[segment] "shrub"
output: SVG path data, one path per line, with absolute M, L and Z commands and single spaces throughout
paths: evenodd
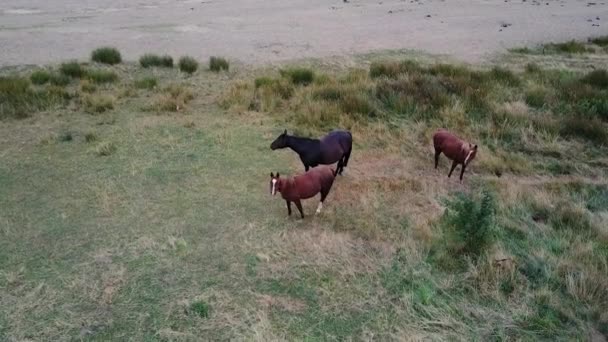
M 511 71 L 507 69 L 499 67 L 493 67 L 490 73 L 491 77 L 498 82 L 505 84 L 509 86 L 519 86 L 520 82 L 519 78 Z
M 97 90 L 97 86 L 89 81 L 90 80 L 82 80 L 80 84 L 80 88 L 82 92 L 88 93 L 92 93 L 96 91 Z
M 608 143 L 608 134 L 606 129 L 603 125 L 602 122 L 597 119 L 571 116 L 563 120 L 561 125 L 560 134 L 565 136 L 582 138 L 596 143 L 603 144 Z
M 92 61 L 100 63 L 112 65 L 122 63 L 122 58 L 120 52 L 116 48 L 112 47 L 100 47 L 92 52 L 91 57 Z
M 178 63 L 179 67 L 180 70 L 189 74 L 193 74 L 198 68 L 198 63 L 194 58 L 187 56 L 185 56 L 180 58 Z
M 173 112 L 182 110 L 189 101 L 193 99 L 193 94 L 188 88 L 181 85 L 176 84 L 173 84 L 164 89 L 165 94 L 160 96 L 155 103 L 155 109 L 162 111 L 173 111 Z
M 414 71 L 419 71 L 421 68 L 419 64 L 414 61 L 407 60 L 400 62 L 375 62 L 370 65 L 370 69 L 369 71 L 370 77 L 375 78 L 381 77 L 396 78 L 401 74 L 410 73 Z
M 545 105 L 546 99 L 547 94 L 545 89 L 541 87 L 533 87 L 535 88 L 528 89 L 525 93 L 525 103 L 532 107 L 539 108 L 543 107 Z
M 448 242 L 448 247 L 453 251 L 459 254 L 476 258 L 489 248 L 494 242 L 496 238 L 495 233 L 495 224 L 494 220 L 496 213 L 497 205 L 493 194 L 486 190 L 481 192 L 481 199 L 478 200 L 470 195 L 460 193 L 446 203 L 446 210 L 442 218 L 442 225 L 447 230 Z
M 56 73 L 52 74 L 51 73 L 50 81 L 51 85 L 63 87 L 68 85 L 71 81 L 70 77 L 63 74 Z
M 145 68 L 154 67 L 162 67 L 173 68 L 173 58 L 168 55 L 161 56 L 153 54 L 146 54 L 141 56 L 139 60 L 141 66 Z
M 209 304 L 206 303 L 202 301 L 195 301 L 197 302 L 193 302 L 190 306 L 190 312 L 191 312 L 195 314 L 202 318 L 209 318 L 210 308 Z
M 556 43 L 546 44 L 544 47 L 544 51 L 554 52 L 561 53 L 568 53 L 572 54 L 576 53 L 578 54 L 587 52 L 591 51 L 583 43 L 575 41 L 576 40 L 572 40 L 567 42 L 561 43 Z
M 215 57 L 211 56 L 209 62 L 209 69 L 212 71 L 218 72 L 223 70 L 227 71 L 229 68 L 229 64 L 227 60 L 221 57 Z
M 84 99 L 85 110 L 91 113 L 102 113 L 106 111 L 114 108 L 115 98 L 109 95 L 87 95 Z
M 117 81 L 118 79 L 118 75 L 114 72 L 110 70 L 107 70 L 98 69 L 94 70 L 90 70 L 87 74 L 87 78 L 95 83 L 112 83 Z
M 30 79 L 32 83 L 37 85 L 41 85 L 45 84 L 50 81 L 51 76 L 49 72 L 46 70 L 40 69 L 35 71 L 30 75 Z
M 136 80 L 134 84 L 136 88 L 141 89 L 153 89 L 158 85 L 158 81 L 157 78 L 153 77 L 146 77 Z
M 254 84 L 256 89 L 264 86 L 268 86 L 272 85 L 275 81 L 275 80 L 269 77 L 260 77 L 255 79 Z
M 292 84 L 297 85 L 304 85 L 304 86 L 308 85 L 314 81 L 314 73 L 311 69 L 303 68 L 291 68 L 287 69 L 280 70 L 280 75 L 290 80 Z
M 100 156 L 108 156 L 114 153 L 117 149 L 114 143 L 110 142 L 103 142 L 96 146 L 96 153 Z
M 60 70 L 61 74 L 74 78 L 80 78 L 84 76 L 86 72 L 84 68 L 76 61 L 72 61 L 70 62 L 62 63 L 60 67 Z
M 599 69 L 590 72 L 583 77 L 582 80 L 585 83 L 597 88 L 603 89 L 608 88 L 608 72 L 604 69 Z
M 58 90 L 54 87 L 50 87 L 40 90 L 35 90 L 31 88 L 28 79 L 19 77 L 0 77 L 0 119 L 11 118 L 23 118 L 28 116 L 33 112 L 46 109 L 54 105 L 64 103 L 69 97 L 67 93 L 62 89 Z
M 608 36 L 599 36 L 601 37 L 597 37 L 590 39 L 590 42 L 597 45 L 602 46 L 608 46 Z

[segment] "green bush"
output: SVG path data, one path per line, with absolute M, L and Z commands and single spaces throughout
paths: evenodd
M 583 77 L 582 80 L 585 83 L 597 88 L 604 89 L 608 88 L 608 72 L 604 69 L 599 69 L 590 72 Z
M 447 201 L 446 206 L 446 210 L 442 218 L 441 223 L 448 238 L 448 248 L 459 255 L 468 256 L 475 259 L 480 256 L 483 252 L 489 249 L 496 239 L 495 218 L 497 207 L 496 200 L 491 192 L 485 190 L 481 192 L 480 199 L 475 198 L 469 194 L 459 193 L 454 198 Z
M 139 60 L 141 66 L 145 68 L 154 67 L 162 67 L 173 68 L 173 58 L 168 55 L 161 56 L 153 54 L 146 54 L 141 56 Z
M 193 302 L 190 306 L 190 311 L 198 316 L 202 318 L 207 318 L 209 317 L 210 309 L 210 305 L 202 301 L 195 301 L 197 302 Z
M 212 71 L 218 72 L 223 70 L 227 71 L 229 68 L 229 64 L 227 60 L 221 57 L 212 57 L 214 56 L 210 57 L 209 65 L 209 69 Z
M 269 77 L 260 77 L 255 79 L 254 84 L 256 89 L 264 86 L 268 86 L 272 85 L 275 81 L 275 80 Z
M 158 84 L 158 82 L 157 78 L 153 77 L 144 77 L 144 78 L 136 80 L 134 84 L 136 88 L 141 89 L 154 89 Z
M 510 70 L 504 68 L 498 67 L 493 67 L 490 73 L 491 77 L 497 82 L 505 84 L 509 86 L 518 86 L 520 83 L 520 79 Z
M 87 73 L 87 78 L 93 82 L 98 84 L 103 83 L 112 83 L 117 81 L 118 79 L 118 75 L 114 72 L 110 70 L 107 70 L 98 69 L 94 70 L 89 70 Z
M 100 47 L 92 52 L 91 57 L 92 61 L 100 63 L 112 65 L 122 63 L 122 58 L 120 52 L 116 48 L 112 47 Z
M 180 58 L 178 64 L 181 71 L 189 74 L 193 74 L 198 68 L 198 63 L 194 58 L 187 56 L 185 56 Z
M 314 73 L 311 69 L 303 68 L 290 68 L 286 69 L 280 70 L 280 75 L 290 80 L 292 84 L 297 85 L 304 85 L 304 86 L 308 85 L 314 81 Z
M 74 78 L 81 78 L 85 75 L 86 71 L 77 61 L 72 61 L 70 62 L 62 63 L 60 67 L 60 70 L 61 74 Z
M 546 90 L 540 87 L 534 87 L 536 88 L 528 89 L 525 93 L 525 101 L 529 106 L 537 108 L 541 108 L 545 105 L 547 94 L 546 95 Z
M 550 52 L 564 53 L 575 54 L 585 53 L 591 51 L 583 43 L 575 41 L 576 40 L 572 40 L 567 42 L 561 43 L 553 43 L 544 45 L 544 50 Z
M 71 83 L 71 79 L 70 77 L 63 74 L 57 73 L 52 73 L 50 79 L 50 83 L 55 86 L 65 87 L 66 86 Z
M 51 75 L 48 71 L 43 69 L 40 69 L 35 71 L 30 75 L 30 79 L 32 83 L 37 85 L 41 85 L 45 84 L 50 81 Z
M 597 45 L 602 46 L 608 46 L 608 35 L 606 36 L 601 36 L 590 39 L 590 42 Z
M 20 77 L 0 77 L 0 119 L 13 118 L 23 118 L 29 116 L 31 113 L 47 109 L 52 106 L 64 103 L 70 98 L 67 93 L 62 89 L 56 89 L 56 87 L 49 87 L 39 90 L 35 90 L 31 88 L 28 79 Z

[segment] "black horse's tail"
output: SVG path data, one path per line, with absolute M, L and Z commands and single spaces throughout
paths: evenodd
M 348 165 L 348 161 L 350 157 L 352 150 L 352 146 L 353 140 L 352 135 L 350 131 L 346 131 L 349 137 L 349 139 L 346 143 L 346 146 L 342 147 L 345 149 L 345 153 L 343 163 L 343 165 L 341 166 L 345 167 Z

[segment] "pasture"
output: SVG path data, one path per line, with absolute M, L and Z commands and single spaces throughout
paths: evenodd
M 492 65 L 462 65 L 428 56 L 392 52 L 341 59 L 303 60 L 275 66 L 253 67 L 234 63 L 210 70 L 207 61 L 186 62 L 184 72 L 149 54 L 140 65 L 134 62 L 100 63 L 83 61 L 39 68 L 26 67 L 3 69 L 0 87 L 0 283 L 0 340 L 149 340 L 172 341 L 217 340 L 478 340 L 595 339 L 602 342 L 608 335 L 608 150 L 607 56 L 600 46 L 588 43 L 590 49 L 581 54 L 511 53 Z M 303 201 L 306 218 L 287 217 L 284 200 L 269 195 L 269 172 L 291 175 L 304 171 L 299 158 L 289 149 L 270 151 L 270 144 L 284 129 L 302 136 L 319 137 L 333 128 L 349 129 L 353 135 L 353 153 L 343 176 L 338 176 L 320 215 L 313 215 L 318 199 Z M 441 126 L 480 146 L 476 158 L 467 168 L 463 184 L 447 176 L 450 163 L 443 157 L 435 171 L 431 133 Z

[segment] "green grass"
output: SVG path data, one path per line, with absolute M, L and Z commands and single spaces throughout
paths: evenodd
M 211 56 L 209 62 L 209 69 L 216 72 L 223 71 L 228 71 L 229 69 L 229 63 L 225 58 L 219 57 L 215 57 Z
M 94 50 L 91 54 L 91 60 L 95 62 L 104 64 L 113 65 L 118 64 L 122 62 L 122 58 L 120 53 L 117 48 L 111 47 L 101 47 Z
M 45 84 L 49 82 L 51 78 L 51 75 L 49 71 L 42 69 L 40 69 L 35 71 L 30 74 L 30 79 L 31 83 L 37 85 L 41 85 Z
M 114 83 L 118 81 L 118 77 L 117 73 L 111 70 L 99 69 L 93 69 L 87 71 L 86 77 L 91 81 L 97 84 Z
M 314 71 L 306 68 L 299 68 L 293 67 L 295 68 L 289 68 L 280 70 L 280 74 L 284 77 L 288 79 L 295 85 L 303 85 L 305 86 L 311 84 L 313 81 L 315 76 Z
M 158 79 L 155 77 L 150 76 L 148 77 L 144 77 L 139 79 L 134 82 L 135 87 L 139 89 L 146 89 L 150 90 L 156 88 L 158 84 Z
M 62 63 L 59 70 L 61 74 L 72 78 L 81 78 L 86 75 L 86 70 L 82 67 L 80 63 L 76 61 L 70 61 L 72 62 Z
M 180 70 L 188 74 L 193 74 L 198 68 L 198 62 L 193 58 L 188 56 L 184 56 L 179 59 L 178 65 Z
M 199 340 L 353 340 L 544 340 L 587 340 L 591 334 L 607 333 L 606 311 L 608 198 L 605 147 L 587 137 L 589 129 L 607 127 L 601 116 L 605 89 L 589 83 L 585 71 L 556 69 L 551 57 L 533 56 L 539 68 L 532 73 L 503 63 L 498 72 L 487 66 L 436 64 L 424 60 L 372 75 L 369 65 L 382 70 L 381 62 L 362 60 L 351 69 L 328 62 L 306 64 L 315 77 L 305 86 L 271 66 L 239 68 L 228 73 L 184 78 L 180 73 L 157 70 L 149 82 L 150 71 L 129 62 L 111 70 L 119 76 L 112 86 L 99 86 L 89 92 L 83 88 L 96 84 L 86 78 L 63 87 L 30 84 L 31 68 L 0 78 L 2 159 L 0 175 L 0 340 Z M 320 215 L 314 215 L 318 198 L 303 201 L 306 218 L 288 217 L 284 200 L 268 195 L 268 173 L 277 171 L 286 176 L 304 172 L 298 157 L 292 151 L 270 151 L 269 143 L 284 130 L 316 138 L 335 128 L 351 129 L 356 144 L 344 175 L 337 178 Z M 430 135 L 439 127 L 446 127 L 481 148 L 459 184 L 457 177 L 447 178 L 450 163 L 443 155 L 434 171 Z M 27 120 L 15 120 L 5 103 L 19 105 Z M 57 102 L 39 102 L 41 94 L 57 96 Z M 585 128 L 572 130 L 569 120 L 579 120 Z
M 144 68 L 155 67 L 160 67 L 173 68 L 173 58 L 168 55 L 164 55 L 146 54 L 141 56 L 139 60 L 140 65 Z
M 600 37 L 596 37 L 589 40 L 592 43 L 603 47 L 608 46 L 608 36 L 598 36 Z

